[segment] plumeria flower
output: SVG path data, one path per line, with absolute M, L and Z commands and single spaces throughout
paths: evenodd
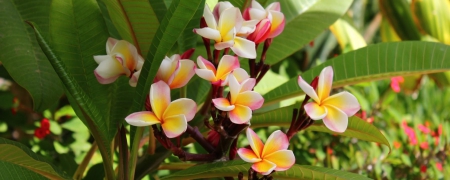
M 246 135 L 250 145 L 251 149 L 243 148 L 238 149 L 237 153 L 243 160 L 250 163 L 255 163 L 252 165 L 252 169 L 264 175 L 268 175 L 273 171 L 284 171 L 288 169 L 294 165 L 295 161 L 295 157 L 292 151 L 287 149 L 289 145 L 289 141 L 287 137 L 284 133 L 279 130 L 272 133 L 267 140 L 265 146 L 262 142 L 256 133 L 252 129 L 248 128 L 246 132 Z
M 161 80 L 167 83 L 171 89 L 174 89 L 179 88 L 185 86 L 195 73 L 195 64 L 192 60 L 186 59 L 181 59 L 181 55 L 176 54 L 170 57 L 170 58 L 166 56 L 163 60 L 158 71 L 156 75 L 155 81 L 158 82 L 157 81 Z
M 240 29 L 238 29 L 236 35 L 240 37 L 246 37 L 253 32 L 254 32 L 256 25 L 257 23 L 258 25 L 259 20 L 243 20 Z M 228 1 L 222 1 L 217 3 L 212 13 L 217 23 L 219 21 L 220 15 L 225 9 L 231 8 L 235 7 Z
M 254 42 L 248 40 L 241 37 L 235 36 L 240 32 L 244 32 L 249 31 L 245 28 L 241 31 L 243 20 L 241 13 L 239 9 L 235 7 L 229 7 L 229 5 L 222 3 L 218 3 L 218 6 L 222 6 L 223 8 L 218 7 L 216 12 L 221 14 L 214 16 L 213 14 L 207 5 L 205 7 L 203 16 L 208 27 L 198 29 L 194 29 L 194 32 L 205 38 L 215 40 L 215 49 L 220 50 L 227 48 L 231 48 L 234 53 L 241 57 L 248 58 L 256 58 L 256 51 Z
M 171 102 L 170 93 L 170 87 L 163 81 L 159 81 L 151 85 L 149 97 L 152 111 L 146 111 L 136 112 L 129 115 L 124 119 L 129 123 L 134 126 L 147 126 L 157 124 L 161 124 L 162 129 L 168 138 L 172 138 L 176 137 L 180 135 L 187 130 L 187 122 L 191 121 L 194 117 L 196 112 L 197 105 L 193 100 L 185 98 L 181 98 Z
M 249 122 L 252 116 L 252 110 L 259 109 L 262 105 L 264 101 L 263 97 L 257 92 L 251 91 L 255 85 L 256 81 L 254 78 L 251 78 L 244 80 L 241 85 L 233 75 L 229 75 L 230 100 L 226 98 L 216 98 L 212 100 L 216 108 L 220 109 L 220 110 L 228 112 L 228 115 L 231 121 L 236 124 L 244 124 Z
M 285 20 L 284 13 L 280 12 L 281 8 L 280 3 L 278 2 L 271 3 L 268 7 L 264 9 L 256 0 L 253 0 L 250 7 L 245 10 L 243 16 L 245 20 L 258 20 L 259 22 L 256 28 L 255 32 L 254 32 L 248 36 L 248 39 L 253 41 L 257 44 L 263 41 L 268 38 L 273 38 L 279 35 L 283 31 L 285 24 Z
M 226 55 L 224 55 L 219 62 L 217 70 L 216 69 L 214 65 L 209 61 L 200 56 L 197 59 L 198 69 L 195 69 L 195 73 L 200 77 L 211 82 L 211 83 L 216 85 L 225 86 L 228 82 L 228 75 L 235 69 L 240 67 L 239 60 L 236 56 Z
M 328 66 L 323 69 L 320 74 L 318 83 L 317 92 L 305 81 L 299 75 L 298 82 L 301 89 L 314 101 L 307 103 L 304 107 L 307 114 L 310 118 L 314 120 L 318 120 L 322 119 L 326 127 L 333 131 L 338 132 L 343 132 L 346 130 L 348 123 L 348 117 L 353 116 L 361 108 L 357 100 L 353 95 L 346 91 L 330 96 L 329 95 L 331 91 L 333 78 L 333 70 L 331 66 Z
M 119 76 L 124 75 L 130 78 L 129 82 L 131 86 L 136 86 L 136 85 L 144 60 L 138 53 L 136 47 L 130 43 L 124 40 L 119 40 L 112 38 L 108 38 L 106 46 L 107 55 L 100 55 L 94 56 L 95 61 L 100 65 L 93 71 L 99 83 L 104 84 L 109 84 L 114 82 Z

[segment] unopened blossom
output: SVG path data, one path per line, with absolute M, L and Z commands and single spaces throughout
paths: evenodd
M 128 123 L 134 126 L 147 126 L 157 124 L 161 124 L 161 128 L 168 138 L 173 138 L 178 136 L 185 132 L 187 128 L 187 122 L 191 121 L 194 117 L 196 112 L 197 105 L 193 100 L 185 98 L 181 98 L 171 102 L 170 91 L 170 87 L 163 81 L 159 81 L 151 85 L 149 97 L 152 111 L 146 111 L 136 112 L 129 115 L 125 119 Z
M 251 149 L 244 148 L 240 148 L 237 152 L 241 159 L 245 161 L 253 164 L 252 169 L 264 175 L 268 175 L 273 171 L 284 171 L 288 169 L 294 165 L 295 161 L 295 157 L 292 151 L 287 149 L 289 145 L 289 141 L 287 137 L 284 133 L 279 130 L 272 133 L 267 140 L 264 145 L 258 136 L 252 129 L 248 128 L 246 132 L 246 135 L 250 145 Z
M 166 56 L 163 60 L 158 71 L 156 75 L 155 81 L 157 81 L 161 80 L 167 83 L 171 89 L 174 89 L 182 87 L 186 85 L 193 76 L 195 73 L 195 64 L 192 60 L 188 59 L 181 59 L 181 55 L 176 54 L 170 57 L 170 58 Z
M 195 73 L 200 77 L 206 80 L 211 82 L 213 84 L 224 86 L 228 83 L 228 75 L 235 69 L 240 67 L 239 60 L 236 56 L 226 55 L 224 55 L 219 62 L 218 66 L 216 70 L 215 66 L 209 61 L 200 56 L 197 59 L 198 68 L 196 70 L 195 68 Z
M 262 105 L 264 101 L 263 97 L 259 93 L 252 91 L 253 87 L 255 86 L 256 80 L 252 78 L 245 80 L 240 84 L 237 80 L 233 75 L 229 75 L 228 80 L 229 78 L 230 99 L 224 98 L 216 98 L 212 100 L 212 101 L 216 108 L 227 112 L 231 122 L 238 124 L 244 124 L 249 122 L 252 116 L 252 110 L 259 109 Z
M 100 55 L 94 56 L 95 61 L 100 65 L 93 71 L 99 83 L 104 84 L 109 84 L 114 82 L 119 76 L 124 75 L 130 78 L 129 82 L 131 86 L 135 87 L 137 83 L 138 79 L 144 60 L 138 53 L 136 47 L 132 44 L 124 40 L 119 40 L 112 38 L 108 38 L 106 45 L 106 49 L 107 55 Z
M 223 6 L 223 8 L 218 8 L 217 13 L 221 14 L 214 16 L 209 7 L 210 6 L 205 6 L 203 16 L 208 27 L 194 29 L 194 32 L 205 38 L 214 40 L 215 42 L 214 46 L 216 50 L 221 50 L 226 48 L 230 48 L 235 54 L 241 57 L 248 58 L 256 58 L 256 54 L 255 43 L 242 37 L 238 37 L 237 33 L 241 32 L 241 29 L 244 21 L 242 17 L 241 13 L 239 9 L 235 7 L 230 7 L 227 4 L 219 3 L 218 6 Z
M 284 15 L 281 11 L 281 7 L 279 2 L 271 3 L 268 7 L 264 9 L 256 0 L 253 0 L 250 7 L 245 10 L 243 16 L 245 20 L 258 20 L 259 22 L 256 27 L 256 29 L 253 33 L 248 36 L 248 39 L 253 41 L 257 44 L 263 41 L 268 38 L 273 38 L 279 35 L 284 29 L 285 23 L 285 19 Z
M 348 117 L 353 116 L 360 109 L 360 105 L 355 96 L 345 91 L 331 96 L 329 95 L 331 91 L 333 78 L 333 70 L 331 66 L 329 66 L 324 68 L 321 72 L 319 76 L 319 80 L 318 84 L 317 91 L 299 76 L 298 79 L 298 83 L 301 89 L 314 101 L 307 103 L 304 107 L 307 114 L 310 118 L 314 120 L 318 120 L 322 119 L 326 127 L 333 131 L 338 132 L 344 132 L 348 125 Z

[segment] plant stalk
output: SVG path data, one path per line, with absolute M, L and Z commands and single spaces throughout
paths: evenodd
M 135 136 L 131 145 L 132 145 L 130 154 L 130 158 L 128 168 L 129 166 L 129 179 L 132 180 L 134 179 L 135 172 L 136 166 L 137 157 L 138 155 L 139 143 L 143 134 L 144 128 L 145 127 L 137 127 L 136 131 Z

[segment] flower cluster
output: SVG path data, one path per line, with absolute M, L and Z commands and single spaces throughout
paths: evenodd
M 40 127 L 36 129 L 35 130 L 34 132 L 34 136 L 40 139 L 44 139 L 43 138 L 50 134 L 50 123 L 48 119 L 44 118 L 45 119 L 42 119 L 40 123 Z

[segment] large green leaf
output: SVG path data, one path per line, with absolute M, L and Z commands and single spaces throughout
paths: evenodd
M 421 35 L 419 31 L 414 22 L 412 14 L 410 9 L 410 5 L 408 4 L 407 0 L 394 0 L 396 1 L 388 0 L 379 0 L 380 10 L 383 14 L 383 18 L 386 18 L 392 26 L 398 35 L 402 40 L 421 40 Z
M 235 160 L 237 161 L 233 161 L 210 163 L 193 166 L 189 168 L 172 174 L 168 176 L 162 178 L 162 180 L 195 179 L 202 178 L 225 177 L 223 176 L 231 177 L 229 176 L 236 177 L 240 171 L 246 176 L 251 164 L 240 160 Z M 360 175 L 338 170 L 320 167 L 303 165 L 295 165 L 288 170 L 280 172 L 276 172 L 272 174 L 273 178 L 278 179 L 298 180 L 305 179 L 335 180 L 352 179 L 359 179 L 361 180 L 370 178 Z
M 103 115 L 98 121 L 101 122 L 106 122 L 106 129 L 102 130 L 108 132 L 108 141 L 112 140 L 117 130 L 117 124 L 123 120 L 129 107 L 127 104 L 131 104 L 131 98 L 127 97 L 131 95 L 133 88 L 128 85 L 127 78 L 124 77 L 113 84 L 109 85 L 102 85 L 95 79 L 94 70 L 98 65 L 93 58 L 94 55 L 99 55 L 106 54 L 105 49 L 105 44 L 108 37 L 108 31 L 98 6 L 95 0 L 68 0 L 66 1 L 53 1 L 50 10 L 50 36 L 53 40 L 52 43 L 54 50 L 65 64 L 67 69 L 90 98 L 96 99 L 95 104 L 99 109 Z M 84 120 L 80 112 L 78 111 L 79 116 Z M 70 97 L 69 100 L 74 100 Z
M 340 17 L 345 13 L 352 3 L 352 0 L 344 0 L 340 1 L 332 0 L 280 0 L 282 11 L 285 15 L 286 21 L 285 29 L 278 37 L 274 38 L 273 42 L 267 53 L 266 63 L 270 64 L 274 64 L 284 59 L 300 49 L 321 33 L 336 21 Z
M 415 0 L 411 2 L 411 5 L 413 13 L 414 21 L 421 30 L 429 34 L 445 44 L 450 44 L 450 1 L 446 0 L 435 0 L 423 1 Z
M 50 46 L 48 42 L 42 35 L 38 27 L 33 22 L 28 22 L 35 30 L 36 39 L 38 40 L 39 45 L 47 57 L 56 72 L 63 83 L 65 87 L 69 97 L 74 99 L 73 103 L 74 109 L 80 112 L 79 116 L 81 116 L 85 119 L 85 123 L 88 127 L 91 133 L 99 145 L 99 149 L 101 153 L 105 167 L 106 174 L 108 179 L 113 179 L 114 173 L 112 169 L 111 155 L 110 146 L 111 142 L 108 136 L 108 125 L 103 119 L 104 114 L 102 113 L 94 103 L 94 102 L 81 87 L 79 83 L 75 79 L 73 75 L 69 72 L 64 62 L 58 57 Z
M 34 109 L 38 111 L 42 111 L 55 104 L 61 96 L 63 92 L 63 88 L 59 79 L 42 51 L 39 47 L 31 28 L 26 25 L 24 21 L 34 21 L 48 30 L 48 12 L 50 5 L 50 1 L 24 1 L 0 0 L 0 52 L 0 60 L 3 64 L 11 76 L 17 83 L 28 91 L 33 99 Z
M 37 155 L 28 148 L 21 144 L 16 142 L 0 138 L 0 179 L 70 179 L 66 175 L 59 171 L 56 167 L 52 165 L 48 162 L 42 157 Z
M 313 125 L 306 129 L 307 130 L 324 132 L 343 136 L 352 137 L 367 141 L 380 143 L 385 145 L 391 149 L 390 143 L 382 133 L 373 125 L 355 116 L 349 118 L 347 130 L 343 133 L 337 133 L 330 130 L 324 125 L 322 121 L 316 121 Z M 280 126 L 289 127 L 292 119 L 292 113 L 294 108 L 299 108 L 299 104 L 289 106 L 266 112 L 253 115 L 251 122 L 251 128 L 274 126 Z
M 450 70 L 450 53 L 446 53 L 450 47 L 441 43 L 423 42 L 397 42 L 393 43 L 382 43 L 365 47 L 339 56 L 328 61 L 316 67 L 309 70 L 301 75 L 308 83 L 316 76 L 318 76 L 321 70 L 326 66 L 332 66 L 335 72 L 333 86 L 335 88 L 367 81 L 372 81 L 402 75 L 410 75 L 442 72 Z M 297 83 L 297 78 L 294 78 L 264 95 L 265 101 L 265 106 L 293 97 L 296 97 L 303 94 Z

